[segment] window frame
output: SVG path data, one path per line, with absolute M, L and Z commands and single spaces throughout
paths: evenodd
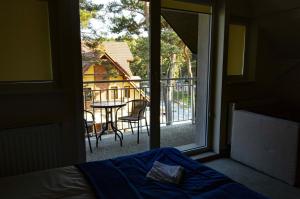
M 161 140 L 160 137 L 161 133 L 160 124 L 160 115 L 157 113 L 160 113 L 160 98 L 156 95 L 161 93 L 160 84 L 160 57 L 161 45 L 160 36 L 161 28 L 160 23 L 161 13 L 158 11 L 165 7 L 161 7 L 161 0 L 146 0 L 150 2 L 150 26 L 149 30 L 150 42 L 150 61 L 149 65 L 150 73 L 150 130 L 150 137 L 149 144 L 151 149 L 159 148 Z M 220 25 L 218 23 L 222 15 L 225 10 L 225 2 L 221 2 L 217 5 L 216 1 L 211 0 L 211 20 L 210 29 L 209 54 L 210 77 L 209 81 L 210 85 L 208 89 L 209 91 L 209 100 L 214 100 L 220 96 L 214 96 L 215 90 L 215 85 L 212 84 L 214 80 L 217 76 L 216 71 L 214 71 L 214 66 L 216 63 L 213 57 L 218 52 L 214 49 L 217 45 L 217 40 L 219 35 L 218 31 L 217 31 Z M 193 154 L 198 154 L 203 152 L 210 151 L 214 146 L 214 141 L 213 137 L 215 133 L 213 128 L 215 122 L 215 118 L 211 117 L 211 111 L 214 111 L 215 103 L 208 103 L 208 110 L 209 108 L 208 114 L 207 145 L 205 148 L 201 148 L 184 151 L 182 152 L 190 155 Z M 225 55 L 226 51 L 225 48 L 222 52 L 223 55 Z M 224 65 L 222 61 L 222 73 Z M 218 6 L 222 6 L 220 10 L 219 10 Z M 227 19 L 227 15 L 225 15 L 224 19 Z M 226 41 L 222 42 L 225 43 Z M 223 82 L 223 75 L 222 80 Z
M 110 89 L 110 99 L 114 100 L 119 99 L 118 88 L 119 90 L 118 86 L 111 86 Z
M 25 89 L 27 92 L 36 93 L 44 93 L 46 90 L 54 92 L 61 92 L 62 83 L 61 78 L 58 74 L 61 63 L 60 62 L 60 58 L 62 57 L 59 52 L 59 41 L 56 39 L 60 37 L 59 26 L 57 23 L 59 20 L 57 9 L 60 5 L 57 1 L 46 0 L 42 0 L 42 2 L 46 2 L 48 5 L 48 18 L 49 22 L 50 50 L 51 55 L 50 55 L 52 71 L 52 80 L 26 80 L 4 81 L 0 81 L 0 90 L 4 93 L 23 93 Z
M 124 86 L 124 98 L 130 98 L 130 86 Z

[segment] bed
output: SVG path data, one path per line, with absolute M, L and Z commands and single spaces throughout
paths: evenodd
M 108 160 L 85 163 L 73 166 L 32 173 L 19 176 L 0 179 L 0 196 L 2 199 L 11 198 L 83 198 L 92 198 L 115 199 L 121 198 L 140 199 L 142 198 L 149 199 L 159 198 L 172 199 L 178 198 L 183 199 L 187 198 L 208 199 L 265 199 L 267 198 L 228 178 L 222 174 L 203 165 L 181 154 L 181 152 L 173 148 L 162 148 L 141 153 L 117 158 Z M 180 184 L 164 183 L 149 179 L 145 177 L 147 172 L 151 169 L 154 161 L 158 161 L 170 165 L 180 165 L 184 167 L 184 176 Z

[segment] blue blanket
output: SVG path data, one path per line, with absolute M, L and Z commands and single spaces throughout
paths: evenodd
M 173 148 L 162 148 L 141 153 L 102 161 L 84 163 L 77 166 L 85 175 L 95 191 L 97 198 L 106 199 L 142 199 L 155 199 L 159 198 L 168 199 L 249 199 L 267 199 L 259 194 L 250 190 L 244 186 L 233 181 L 224 175 L 201 164 L 181 154 L 181 152 Z M 159 182 L 146 178 L 146 175 L 156 160 L 169 165 L 181 165 L 185 171 L 183 180 L 179 185 Z

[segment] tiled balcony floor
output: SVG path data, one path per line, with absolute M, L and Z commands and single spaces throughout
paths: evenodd
M 90 153 L 88 143 L 86 138 L 86 147 L 87 161 L 92 161 L 101 160 L 134 153 L 145 151 L 149 149 L 148 144 L 149 146 L 149 137 L 144 129 L 140 134 L 140 142 L 141 143 L 137 144 L 137 135 L 136 133 L 132 135 L 130 131 L 124 133 L 123 147 L 120 146 L 119 140 L 115 141 L 114 139 L 114 135 L 106 135 L 102 136 L 102 140 L 98 142 L 100 147 L 96 148 L 96 141 L 95 137 L 91 137 L 91 141 L 93 152 L 94 153 Z M 169 126 L 161 127 L 161 147 L 175 147 L 194 143 L 195 135 L 195 125 L 189 123 L 184 124 L 178 124 Z

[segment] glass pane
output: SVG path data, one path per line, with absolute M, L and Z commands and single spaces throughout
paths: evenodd
M 243 75 L 244 71 L 244 67 L 245 47 L 246 29 L 245 25 L 234 24 L 230 24 L 229 27 L 229 37 L 228 58 L 228 62 L 227 75 Z
M 149 3 L 137 0 L 131 1 L 100 0 L 96 1 L 82 0 L 80 4 L 82 45 L 82 66 L 84 95 L 84 109 L 92 113 L 85 112 L 84 119 L 96 125 L 88 128 L 89 134 L 85 134 L 87 161 L 101 160 L 144 151 L 149 150 L 149 140 L 148 131 L 150 120 L 150 107 L 148 107 L 150 100 L 150 91 L 148 75 L 149 61 L 149 39 L 148 34 L 149 16 Z M 88 138 L 90 138 L 92 153 L 90 151 Z M 120 137 L 123 133 L 122 147 Z M 119 134 L 115 141 L 115 133 Z M 96 135 L 98 138 L 98 147 L 96 147 L 97 140 Z M 141 26 L 134 26 L 139 23 Z M 117 9 L 122 6 L 122 10 Z M 120 108 L 119 104 L 124 105 Z M 101 141 L 99 136 L 101 133 Z
M 48 4 L 46 1 L 28 0 L 11 0 L 1 2 L 0 22 L 1 26 L 0 37 L 1 46 L 0 55 L 1 65 L 3 66 L 0 70 L 0 81 L 21 81 L 44 80 L 53 80 L 52 74 L 51 53 L 48 8 Z
M 176 9 L 174 9 L 175 4 L 172 4 L 172 1 L 162 1 L 161 20 L 161 105 L 161 147 L 176 147 L 182 150 L 187 150 L 205 147 L 207 142 L 206 137 L 207 129 L 198 130 L 198 122 L 207 126 L 207 114 L 203 118 L 203 114 L 198 114 L 197 111 L 200 103 L 205 105 L 201 112 L 207 113 L 208 98 L 208 92 L 198 93 L 199 89 L 207 89 L 208 79 L 198 79 L 203 77 L 199 75 L 199 69 L 204 73 L 209 73 L 209 59 L 208 54 L 209 50 L 210 30 L 210 7 L 206 6 L 208 13 L 198 13 L 203 11 L 203 6 L 199 7 L 199 12 L 194 12 L 198 5 L 196 2 L 192 10 L 188 11 L 191 5 L 176 0 Z

